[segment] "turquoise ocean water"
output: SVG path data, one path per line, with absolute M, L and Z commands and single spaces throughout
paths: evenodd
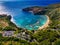
M 47 17 L 44 15 L 35 15 L 29 12 L 25 12 L 21 10 L 24 8 L 34 6 L 46 6 L 51 3 L 44 3 L 37 1 L 39 2 L 33 1 L 35 2 L 31 1 L 21 1 L 19 2 L 0 2 L 0 12 L 5 13 L 11 14 L 11 15 L 13 18 L 14 23 L 19 27 L 29 30 L 37 30 L 37 29 L 45 24 L 47 20 Z

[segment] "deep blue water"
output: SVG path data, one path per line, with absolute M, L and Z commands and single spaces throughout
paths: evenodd
M 2 9 L 4 8 L 0 9 L 0 11 L 3 10 L 4 13 L 4 11 L 10 13 L 13 18 L 15 24 L 19 27 L 24 28 L 30 30 L 37 30 L 37 29 L 45 24 L 47 20 L 47 17 L 44 15 L 35 15 L 29 12 L 25 12 L 21 10 L 24 8 L 34 6 L 46 6 L 52 3 L 51 1 L 51 3 L 45 2 L 41 2 L 37 1 L 39 2 L 33 1 L 22 1 L 18 2 L 6 2 L 0 3 L 0 6 L 5 8 L 6 9 Z M 56 3 L 55 1 L 54 3 Z

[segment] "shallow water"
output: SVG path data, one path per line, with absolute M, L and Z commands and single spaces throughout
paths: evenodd
M 27 13 L 26 11 L 26 13 L 22 12 L 21 11 L 18 17 L 17 15 L 13 17 L 15 21 L 16 24 L 20 27 L 30 30 L 37 30 L 39 27 L 40 25 L 40 27 L 44 25 L 46 23 L 47 19 L 48 18 L 44 15 L 35 15 L 31 13 Z
M 19 27 L 30 30 L 37 30 L 37 29 L 45 24 L 47 20 L 47 17 L 44 15 L 35 15 L 29 12 L 25 12 L 21 10 L 26 7 L 36 6 L 40 6 L 40 4 L 35 2 L 36 3 L 31 3 L 33 4 L 29 3 L 23 2 L 25 3 L 19 2 L 21 3 L 13 2 L 5 2 L 1 4 L 0 7 L 0 12 L 2 9 L 2 13 L 5 12 L 3 13 L 11 14 L 12 18 L 13 16 L 13 21 L 11 22 L 15 21 L 13 22 Z M 2 8 L 3 7 L 5 8 Z

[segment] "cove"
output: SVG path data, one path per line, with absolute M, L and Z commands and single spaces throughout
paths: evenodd
M 15 24 L 19 27 L 29 30 L 37 30 L 37 29 L 45 24 L 47 20 L 47 17 L 44 15 L 35 15 L 29 12 L 24 12 L 22 10 L 18 16 L 17 15 L 13 17 Z
M 28 2 L 26 1 L 26 2 L 4 2 L 4 3 L 0 4 L 1 10 L 3 12 L 7 14 L 10 14 L 12 16 L 12 19 L 11 19 L 14 24 L 17 25 L 17 27 L 23 28 L 23 29 L 27 29 L 27 30 L 38 30 L 39 27 L 43 26 L 46 22 L 47 21 L 47 17 L 45 15 L 34 15 L 33 13 L 30 13 L 30 12 L 24 12 L 24 11 L 22 11 L 22 9 L 27 7 L 31 7 L 31 6 L 40 6 L 41 4 L 38 3 L 38 2 L 34 2 L 34 3 L 32 2 L 32 3 L 31 2 Z M 2 8 L 3 6 L 4 8 Z M 43 4 L 42 4 L 43 5 Z

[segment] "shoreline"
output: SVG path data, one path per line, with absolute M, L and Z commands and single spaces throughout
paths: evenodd
M 44 28 L 48 27 L 48 25 L 50 21 L 48 16 L 46 14 L 47 18 L 47 22 L 42 26 L 37 29 L 40 30 Z
M 46 14 L 47 19 L 46 23 L 42 26 L 37 29 L 38 30 L 44 29 L 44 28 L 48 27 L 48 25 L 50 21 L 48 16 Z M 19 28 L 19 25 L 18 27 L 13 19 L 13 16 L 10 21 L 13 23 Z
M 44 29 L 44 28 L 48 27 L 48 25 L 50 21 L 48 16 L 46 14 L 47 19 L 46 23 L 42 26 L 37 29 L 38 30 Z M 17 26 L 13 18 L 13 16 L 12 16 L 10 21 L 13 23 L 19 28 L 19 26 Z

